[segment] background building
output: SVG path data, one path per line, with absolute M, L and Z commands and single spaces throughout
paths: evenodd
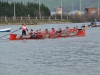
M 57 15 L 61 15 L 62 13 L 62 8 L 60 7 L 56 7 L 56 13 Z
M 98 8 L 85 8 L 85 14 L 90 15 L 94 14 L 98 14 Z

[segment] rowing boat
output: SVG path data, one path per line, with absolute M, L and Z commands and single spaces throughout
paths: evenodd
M 20 36 L 17 34 L 12 34 L 11 32 L 9 39 L 10 40 L 22 40 L 35 39 L 40 39 L 53 38 L 62 38 L 75 36 L 85 36 L 85 29 L 81 30 L 83 29 L 79 29 L 77 34 L 75 35 L 69 35 L 71 36 L 67 35 L 58 34 L 45 36 L 43 35 L 37 35 L 37 37 L 33 38 L 32 39 L 29 35 L 27 36 Z
M 91 28 L 96 27 L 100 27 L 100 25 L 85 25 L 87 26 L 84 25 L 80 27 L 87 29 L 86 28 L 90 27 Z
M 11 30 L 11 28 L 7 28 L 3 29 L 0 29 L 0 32 L 10 32 Z
M 88 27 L 100 27 L 100 25 L 88 25 Z

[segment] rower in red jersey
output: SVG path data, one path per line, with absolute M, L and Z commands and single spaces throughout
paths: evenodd
M 50 30 L 50 35 L 56 34 L 54 33 L 56 32 L 54 28 L 52 28 L 51 32 Z

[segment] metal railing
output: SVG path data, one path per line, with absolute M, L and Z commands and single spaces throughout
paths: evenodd
M 0 17 L 0 21 L 7 21 L 12 20 L 10 21 L 19 20 L 40 20 L 40 17 Z M 41 20 L 61 20 L 61 18 L 59 17 L 52 16 L 48 17 L 41 17 Z M 64 16 L 63 19 L 68 19 L 68 16 Z

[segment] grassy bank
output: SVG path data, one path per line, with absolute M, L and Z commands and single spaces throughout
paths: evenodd
M 11 25 L 9 24 L 13 25 L 17 25 L 15 24 L 19 25 L 23 24 L 23 23 L 31 25 L 32 24 L 36 25 L 45 24 L 49 24 L 60 23 L 64 23 L 71 22 L 71 20 L 13 20 L 15 21 L 9 20 L 11 21 L 0 21 L 0 25 Z

